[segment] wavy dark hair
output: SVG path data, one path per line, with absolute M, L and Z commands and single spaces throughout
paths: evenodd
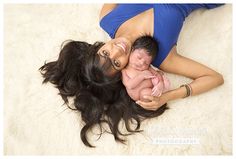
M 69 40 L 63 43 L 57 60 L 52 62 L 45 63 L 39 70 L 43 77 L 44 78 L 43 83 L 51 82 L 59 90 L 59 94 L 69 108 L 80 112 L 84 125 L 80 133 L 81 139 L 86 146 L 95 147 L 88 141 L 89 139 L 87 133 L 96 125 L 100 125 L 100 137 L 104 132 L 113 133 L 115 140 L 125 143 L 125 139 L 120 137 L 132 134 L 133 133 L 142 131 L 140 128 L 141 121 L 147 118 L 157 117 L 163 113 L 167 108 L 166 104 L 155 111 L 146 110 L 138 105 L 129 97 L 123 84 L 122 84 L 120 72 L 113 76 L 107 76 L 106 71 L 112 66 L 108 59 L 102 66 L 99 62 L 100 58 L 97 52 L 104 43 L 102 42 L 95 42 L 93 45 L 86 42 Z M 124 134 L 119 129 L 119 125 L 120 121 L 124 121 L 125 127 L 129 133 Z M 68 104 L 68 97 L 74 97 L 74 103 L 75 109 L 70 107 Z M 104 124 L 108 124 L 110 131 L 105 130 L 102 125 Z M 132 124 L 136 127 L 132 128 L 130 124 Z

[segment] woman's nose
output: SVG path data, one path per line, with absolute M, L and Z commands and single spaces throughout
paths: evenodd
M 117 58 L 122 55 L 122 54 L 121 50 L 120 50 L 115 47 L 113 47 L 111 53 L 110 52 L 110 57 L 111 59 L 116 58 Z

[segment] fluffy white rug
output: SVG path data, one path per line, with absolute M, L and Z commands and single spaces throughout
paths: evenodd
M 63 102 L 56 89 L 51 84 L 41 85 L 43 79 L 38 71 L 39 67 L 43 65 L 45 60 L 50 61 L 57 59 L 61 43 L 66 39 L 83 40 L 92 43 L 98 40 L 104 41 L 110 39 L 98 25 L 98 15 L 102 4 L 47 4 L 43 5 L 35 4 L 4 4 L 4 11 L 4 155 L 60 155 L 107 154 L 114 155 L 118 154 L 159 155 L 204 155 L 208 154 L 217 155 L 232 155 L 232 57 L 232 5 L 228 4 L 219 8 L 208 10 L 201 9 L 192 13 L 186 20 L 178 41 L 178 51 L 183 55 L 205 64 L 223 74 L 225 81 L 224 85 L 203 94 L 185 99 L 180 99 L 169 103 L 170 108 L 160 117 L 143 121 L 141 128 L 144 132 L 127 137 L 127 145 L 117 143 L 111 134 L 103 134 L 100 139 L 96 141 L 97 135 L 91 135 L 91 143 L 98 147 L 93 149 L 83 145 L 79 135 L 82 126 L 80 114 L 67 109 L 66 106 L 61 106 Z M 170 74 L 166 74 L 172 82 L 172 88 L 178 87 L 182 84 L 190 81 L 190 79 Z

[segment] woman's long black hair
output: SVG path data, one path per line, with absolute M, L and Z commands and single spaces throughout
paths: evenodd
M 115 140 L 124 143 L 125 140 L 120 137 L 131 134 L 135 132 L 140 132 L 139 128 L 142 120 L 146 118 L 156 117 L 162 114 L 167 109 L 166 104 L 155 111 L 145 110 L 134 102 L 129 96 L 121 80 L 121 72 L 112 77 L 106 75 L 105 73 L 110 66 L 109 59 L 102 65 L 98 62 L 100 58 L 97 52 L 104 43 L 102 42 L 96 42 L 92 45 L 86 42 L 69 40 L 63 43 L 58 59 L 55 61 L 46 63 L 39 69 L 44 78 L 43 83 L 51 82 L 59 89 L 59 93 L 66 104 L 71 109 L 68 104 L 68 97 L 74 97 L 74 105 L 76 109 L 73 109 L 81 112 L 81 117 L 85 124 L 80 133 L 81 139 L 86 146 L 93 147 L 88 140 L 87 132 L 92 129 L 95 125 L 99 125 L 101 129 L 101 135 L 104 131 L 103 130 L 102 124 L 108 124 L 111 132 L 114 136 Z M 123 134 L 118 128 L 121 120 L 123 120 L 126 128 L 129 134 Z M 130 124 L 135 124 L 136 128 L 132 129 Z M 133 122 L 134 119 L 137 122 Z

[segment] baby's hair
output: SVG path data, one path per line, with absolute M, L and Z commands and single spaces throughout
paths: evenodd
M 146 36 L 142 36 L 135 40 L 135 41 L 132 47 L 132 51 L 136 49 L 146 49 L 147 51 L 150 55 L 151 57 L 152 55 L 152 59 L 154 59 L 158 51 L 158 44 L 156 40 L 152 37 L 148 35 L 144 35 Z

